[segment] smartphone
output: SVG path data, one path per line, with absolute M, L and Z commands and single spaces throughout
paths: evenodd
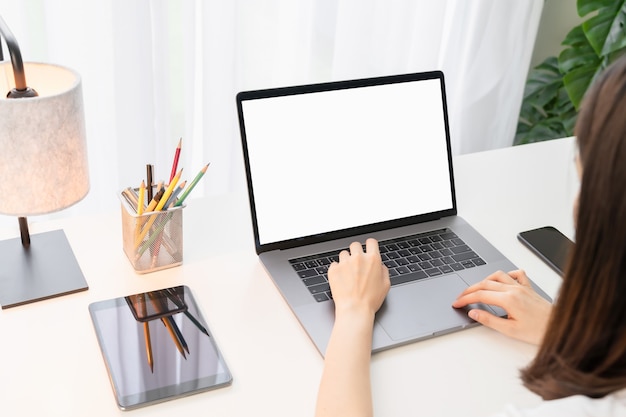
M 569 251 L 573 248 L 574 243 L 560 231 L 551 226 L 547 226 L 522 232 L 518 234 L 518 239 L 534 253 L 538 256 L 554 270 L 562 276 Z

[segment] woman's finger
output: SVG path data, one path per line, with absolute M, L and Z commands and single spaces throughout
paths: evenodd
M 529 287 L 531 287 L 530 281 L 527 276 L 524 270 L 516 270 L 514 271 L 509 272 L 509 275 L 515 279 L 519 284 Z
M 363 248 L 361 244 L 361 243 L 355 241 L 350 244 L 350 254 L 353 255 L 361 253 L 362 255 L 363 251 Z
M 470 304 L 481 303 L 503 307 L 503 299 L 506 295 L 506 293 L 502 291 L 482 290 L 479 290 L 462 295 L 452 302 L 452 307 L 459 308 L 464 307 Z
M 378 253 L 379 251 L 379 247 L 378 242 L 376 239 L 372 238 L 368 238 L 366 241 L 366 252 L 369 253 Z

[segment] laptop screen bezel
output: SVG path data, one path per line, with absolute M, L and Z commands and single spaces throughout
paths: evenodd
M 457 207 L 453 168 L 444 74 L 440 71 L 423 72 L 321 83 L 285 87 L 254 90 L 239 92 L 236 96 L 237 109 L 249 201 L 255 244 L 255 249 L 257 254 L 270 251 L 287 249 L 339 239 L 359 234 L 365 234 L 439 219 L 444 217 L 457 215 Z M 343 229 L 291 239 L 261 244 L 256 211 L 252 174 L 250 167 L 243 105 L 245 101 L 277 97 L 374 86 L 379 85 L 402 83 L 435 79 L 440 81 L 448 162 L 452 207 L 448 209 L 360 226 Z

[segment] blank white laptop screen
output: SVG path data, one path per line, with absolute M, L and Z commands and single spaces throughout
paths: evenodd
M 439 78 L 391 84 L 246 100 L 242 105 L 260 245 L 278 242 L 449 209 L 453 206 L 441 83 Z

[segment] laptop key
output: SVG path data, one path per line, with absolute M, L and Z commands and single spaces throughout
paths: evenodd
M 317 302 L 319 302 L 328 301 L 329 299 L 328 295 L 325 293 L 317 293 L 319 294 L 314 294 L 314 297 Z
M 457 254 L 465 252 L 471 251 L 470 247 L 466 245 L 460 245 L 449 249 L 455 254 Z
M 474 258 L 478 258 L 478 256 L 475 252 L 471 251 L 469 252 L 464 252 L 460 254 L 456 255 L 452 255 L 452 257 L 455 261 L 460 262 Z
M 309 269 L 307 270 L 299 271 L 298 274 L 299 275 L 301 279 L 308 278 L 319 275 L 317 271 L 314 269 Z
M 454 238 L 457 238 L 457 236 L 455 233 L 451 232 L 446 232 L 448 233 L 443 233 L 439 235 L 442 239 L 446 240 L 450 240 Z
M 448 256 L 445 257 L 441 259 L 444 263 L 449 265 L 453 263 L 455 263 L 455 261 L 452 257 Z
M 409 264 L 409 261 L 407 259 L 403 258 L 400 258 L 396 260 L 396 263 L 401 266 L 404 266 Z
M 440 268 L 431 268 L 424 271 L 431 277 L 433 276 L 442 275 L 442 272 L 438 269 Z
M 460 271 L 464 269 L 466 269 L 459 263 L 454 263 L 449 265 L 455 271 Z
M 324 284 L 315 285 L 308 288 L 312 295 L 313 294 L 323 293 L 330 290 L 330 288 L 329 284 L 326 283 Z
M 390 269 L 393 268 L 397 267 L 399 265 L 393 260 L 388 260 L 383 262 L 385 266 Z
M 401 275 L 394 277 L 390 279 L 391 283 L 391 286 L 414 281 L 428 277 L 428 275 L 422 271 L 418 271 L 420 272 L 405 275 Z
M 328 267 L 326 266 L 321 266 L 314 269 L 320 274 L 324 274 L 327 273 L 328 269 Z
M 293 264 L 293 268 L 297 271 L 299 271 L 307 269 L 305 265 L 302 263 L 295 263 L 297 264 Z
M 303 279 L 304 284 L 308 287 L 314 285 L 321 284 L 326 282 L 326 279 L 322 276 L 317 276 L 315 277 Z
M 434 266 L 439 267 L 440 267 L 444 265 L 444 263 L 439 259 L 434 259 L 429 262 Z
M 442 272 L 443 273 L 445 274 L 453 272 L 453 270 L 450 266 L 446 265 L 444 265 L 439 268 Z

